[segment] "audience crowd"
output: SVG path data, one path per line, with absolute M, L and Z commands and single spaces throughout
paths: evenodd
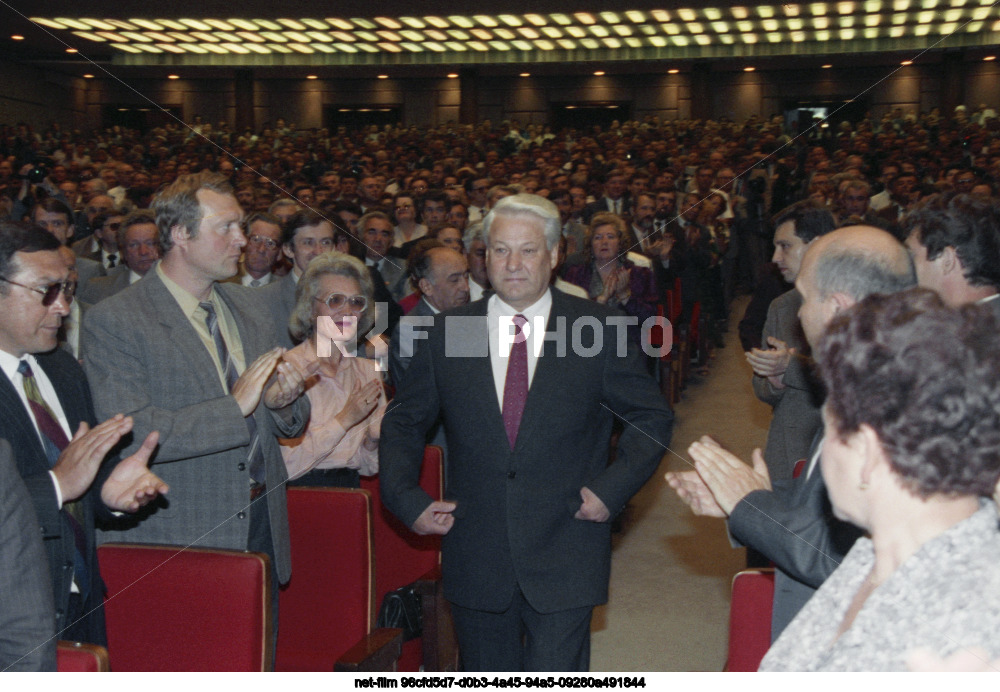
M 753 476 L 735 493 L 722 473 L 704 469 L 729 454 L 708 438 L 690 450 L 699 467 L 670 481 L 697 513 L 728 517 L 733 536 L 779 567 L 780 579 L 801 590 L 775 624 L 775 638 L 837 565 L 801 568 L 747 524 L 748 496 L 769 503 L 796 474 L 795 461 L 818 452 L 822 394 L 807 358 L 834 314 L 807 323 L 827 250 L 883 258 L 900 290 L 915 281 L 953 305 L 989 299 L 1000 285 L 1000 221 L 995 209 L 1000 173 L 1000 123 L 992 109 L 959 107 L 952 114 L 887 112 L 884 117 L 800 127 L 778 116 L 735 121 L 643 119 L 577 131 L 509 122 L 304 130 L 280 118 L 258 131 L 237 132 L 226 123 L 169 124 L 143 132 L 115 126 L 86 134 L 59 127 L 0 126 L 0 222 L 4 301 L 17 286 L 43 295 L 44 339 L 14 320 L 0 329 L 1 364 L 14 386 L 29 390 L 32 362 L 42 370 L 40 397 L 50 397 L 84 375 L 73 359 L 46 367 L 54 341 L 84 364 L 90 384 L 74 403 L 42 422 L 29 391 L 37 431 L 52 423 L 70 432 L 44 449 L 58 501 L 50 520 L 58 523 L 64 501 L 78 498 L 90 528 L 74 574 L 51 586 L 80 614 L 94 578 L 94 514 L 137 510 L 168 490 L 177 505 L 201 492 L 205 481 L 186 462 L 210 463 L 233 497 L 184 520 L 183 540 L 194 539 L 240 502 L 244 488 L 223 473 L 230 461 L 247 461 L 251 496 L 268 495 L 262 509 L 224 540 L 236 547 L 254 546 L 272 556 L 275 585 L 288 579 L 287 516 L 273 488 L 291 477 L 297 484 L 358 487 L 360 475 L 378 474 L 379 430 L 388 399 L 410 365 L 420 320 L 491 295 L 483 221 L 502 198 L 528 194 L 547 198 L 557 210 L 562 231 L 551 280 L 557 288 L 638 319 L 631 336 L 641 342 L 650 317 L 669 317 L 690 361 L 703 369 L 722 342 L 735 296 L 752 295 L 738 334 L 753 370 L 755 393 L 776 408 L 766 455 L 745 466 Z M 148 344 L 167 343 L 171 333 L 152 325 L 123 340 L 116 336 L 142 313 L 160 314 L 175 301 L 189 313 L 173 327 L 200 338 L 213 358 L 187 385 L 148 379 L 183 361 L 153 356 Z M 98 458 L 66 480 L 73 424 L 96 425 L 104 417 L 101 456 L 134 428 L 134 440 L 104 472 Z M 193 448 L 182 435 L 213 419 L 227 439 Z M 324 322 L 336 316 L 333 356 L 314 356 Z M 44 525 L 35 483 L 44 483 L 47 508 L 52 485 L 27 476 L 15 444 L 13 454 Z M 977 242 L 947 234 L 973 217 L 994 219 L 977 228 Z M 242 415 L 197 388 L 217 384 L 234 396 Z M 54 660 L 45 651 L 13 662 L 14 667 L 49 668 Z M 103 620 L 69 632 L 103 644 Z M 949 260 L 972 276 L 957 300 Z M 812 460 L 806 475 L 812 497 L 827 497 Z M 147 522 L 143 530 L 161 543 L 178 527 Z M 29 269 L 50 279 L 41 289 L 12 280 Z M 976 510 L 978 490 L 995 485 L 994 463 L 963 509 Z M 830 558 L 846 556 L 858 534 L 852 526 Z M 851 305 L 885 289 L 842 290 Z M 648 369 L 661 376 L 662 361 L 646 348 Z M 145 468 L 156 441 L 161 461 L 181 461 Z M 342 365 L 342 355 L 353 348 L 357 353 L 370 359 Z M 435 428 L 427 438 L 446 447 L 443 433 Z M 116 416 L 126 398 L 133 414 Z M 785 665 L 822 668 L 806 660 Z M 841 411 L 827 430 L 840 430 Z M 137 290 L 124 290 L 152 274 Z

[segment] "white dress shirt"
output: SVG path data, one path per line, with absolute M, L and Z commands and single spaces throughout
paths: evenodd
M 544 343 L 545 329 L 551 311 L 552 301 L 551 290 L 546 290 L 542 297 L 532 305 L 523 310 L 517 310 L 503 301 L 495 294 L 489 299 L 487 307 L 487 316 L 491 365 L 498 402 L 502 412 L 508 360 L 513 343 L 514 328 L 513 317 L 518 314 L 524 315 L 528 323 L 525 327 L 528 348 L 527 353 L 528 386 L 529 390 Z

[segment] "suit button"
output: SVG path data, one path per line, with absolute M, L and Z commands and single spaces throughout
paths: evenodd
M 509 471 L 507 475 L 508 479 L 514 480 L 513 479 L 515 478 L 516 474 L 516 472 L 514 471 Z
M 242 462 L 238 464 L 238 470 L 241 471 L 245 470 L 246 466 L 247 465 L 243 462 Z
M 246 513 L 242 511 L 241 511 L 237 514 L 237 518 L 242 520 L 246 518 Z

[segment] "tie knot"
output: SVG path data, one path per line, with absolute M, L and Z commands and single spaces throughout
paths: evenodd
M 213 304 L 207 301 L 205 302 L 200 302 L 199 307 L 205 311 L 208 316 L 214 316 L 215 312 Z
M 25 359 L 19 362 L 17 370 L 23 377 L 33 377 L 33 371 L 30 365 Z
M 527 319 L 521 314 L 517 314 L 512 318 L 515 325 L 516 331 L 519 333 L 527 323 Z

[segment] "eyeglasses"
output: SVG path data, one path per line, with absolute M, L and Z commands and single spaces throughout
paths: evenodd
M 396 211 L 397 210 L 408 209 L 414 208 L 412 204 L 400 204 L 395 206 Z
M 347 295 L 340 293 L 332 293 L 326 299 L 314 298 L 316 300 L 327 305 L 328 308 L 334 311 L 339 311 L 344 309 L 345 305 L 355 312 L 364 312 L 367 307 L 368 299 L 362 295 Z
M 43 288 L 37 288 L 13 281 L 5 277 L 0 277 L 0 280 L 13 285 L 18 286 L 39 294 L 43 296 L 42 301 L 42 306 L 49 307 L 54 303 L 60 293 L 65 297 L 67 303 L 72 302 L 78 282 L 66 280 L 49 284 Z
M 273 239 L 258 235 L 253 235 L 249 237 L 248 242 L 253 245 L 258 247 L 263 246 L 270 250 L 277 248 L 277 243 Z

